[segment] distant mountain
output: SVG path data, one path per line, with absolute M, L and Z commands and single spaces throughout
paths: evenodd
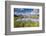
M 17 15 L 13 15 L 17 17 L 19 16 Z

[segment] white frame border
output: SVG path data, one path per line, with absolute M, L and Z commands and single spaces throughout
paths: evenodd
M 10 20 L 11 24 L 11 32 L 18 31 L 31 31 L 38 30 L 42 30 L 42 13 L 41 15 L 42 11 L 42 6 L 30 6 L 18 5 L 11 5 L 11 22 Z M 31 27 L 19 28 L 14 28 L 14 24 L 13 26 L 14 22 L 13 24 L 14 20 L 13 22 L 14 16 L 14 10 L 13 9 L 15 8 L 31 8 L 36 9 L 40 9 L 40 14 L 39 12 L 40 17 L 39 18 L 40 26 L 38 27 Z

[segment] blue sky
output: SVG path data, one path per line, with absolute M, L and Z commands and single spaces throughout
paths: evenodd
M 14 8 L 14 11 L 16 15 L 24 14 L 28 13 L 27 14 L 32 12 L 34 10 L 30 8 Z
M 14 8 L 14 12 L 21 13 L 21 12 L 24 13 L 33 11 L 33 9 L 27 8 Z

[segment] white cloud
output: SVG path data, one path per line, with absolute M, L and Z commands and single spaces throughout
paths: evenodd
M 25 13 L 21 12 L 23 13 L 19 13 L 15 12 L 16 15 L 34 15 L 39 14 L 39 11 L 36 9 L 35 9 L 31 12 L 27 12 Z

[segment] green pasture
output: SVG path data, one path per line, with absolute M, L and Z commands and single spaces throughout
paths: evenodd
M 16 17 L 14 15 L 14 28 L 19 27 L 38 27 L 39 26 L 39 22 L 35 22 L 29 21 L 15 21 L 19 18 L 22 18 L 20 16 Z

